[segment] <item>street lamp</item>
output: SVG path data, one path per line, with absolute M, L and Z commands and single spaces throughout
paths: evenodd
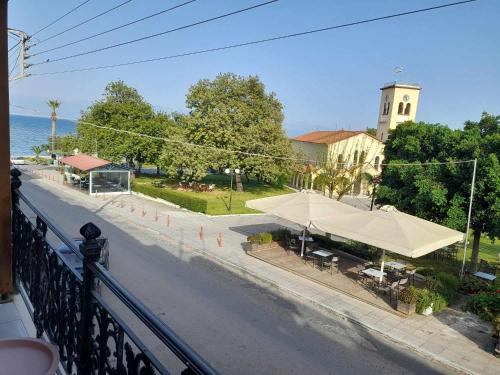
M 230 180 L 230 188 L 229 207 L 229 211 L 231 214 L 232 210 L 232 192 L 233 180 L 233 176 L 236 174 L 240 174 L 240 169 L 238 168 L 231 170 L 230 168 L 226 168 L 224 171 L 225 173 L 230 175 L 231 179 Z

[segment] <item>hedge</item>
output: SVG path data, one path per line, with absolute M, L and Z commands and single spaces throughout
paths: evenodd
M 155 187 L 148 184 L 142 184 L 132 181 L 131 183 L 131 187 L 133 191 L 155 198 L 159 198 L 170 202 L 178 205 L 189 210 L 197 212 L 206 213 L 207 211 L 207 201 L 202 199 L 186 195 L 185 193 L 172 190 L 168 188 Z

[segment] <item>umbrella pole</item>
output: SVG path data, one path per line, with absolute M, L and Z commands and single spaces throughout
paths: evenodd
M 382 283 L 383 277 L 384 264 L 385 258 L 385 249 L 383 249 L 381 261 L 381 268 L 380 270 L 381 274 L 379 279 L 379 283 Z
M 301 257 L 303 257 L 304 252 L 305 236 L 306 231 L 306 227 L 304 227 L 303 233 L 302 235 L 303 239 L 302 237 L 301 250 Z

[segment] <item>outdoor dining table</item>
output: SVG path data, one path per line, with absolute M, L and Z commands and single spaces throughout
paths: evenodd
M 363 270 L 361 272 L 373 278 L 374 279 L 380 279 L 381 273 L 382 272 L 378 269 L 371 268 Z M 388 275 L 384 272 L 381 274 L 384 276 Z
M 311 253 L 317 257 L 317 258 L 321 260 L 320 267 L 321 270 L 323 270 L 323 267 L 324 261 L 330 257 L 332 257 L 332 262 L 334 261 L 338 261 L 338 259 L 337 257 L 333 257 L 334 254 L 333 253 L 323 249 L 318 250 L 314 251 Z
M 496 280 L 496 276 L 495 275 L 483 272 L 477 272 L 473 274 L 475 275 L 474 276 L 490 282 L 492 283 Z
M 407 266 L 404 264 L 395 261 L 391 261 L 389 262 L 385 262 L 385 266 L 389 268 L 391 268 L 399 271 L 404 270 Z

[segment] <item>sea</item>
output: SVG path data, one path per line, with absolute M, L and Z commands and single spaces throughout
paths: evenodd
M 12 157 L 21 156 L 32 156 L 34 154 L 30 147 L 37 145 L 48 144 L 48 140 L 51 134 L 51 128 L 52 122 L 50 116 L 44 117 L 38 117 L 10 114 L 10 152 Z M 75 122 L 64 119 L 57 119 L 56 126 L 56 135 L 76 134 Z

